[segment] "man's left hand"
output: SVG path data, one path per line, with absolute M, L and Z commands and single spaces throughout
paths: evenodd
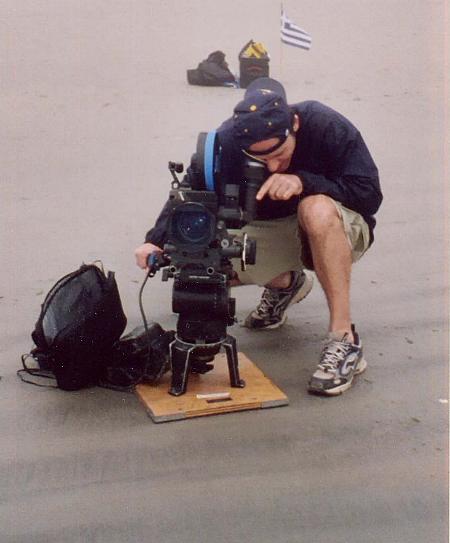
M 266 180 L 257 193 L 256 198 L 258 201 L 263 199 L 267 194 L 271 200 L 288 200 L 293 196 L 301 194 L 303 188 L 301 180 L 298 175 L 279 173 L 274 173 Z

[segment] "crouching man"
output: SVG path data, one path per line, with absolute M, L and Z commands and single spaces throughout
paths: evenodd
M 313 285 L 313 276 L 308 270 L 314 271 L 325 293 L 329 310 L 328 340 L 320 355 L 319 363 L 308 384 L 308 392 L 331 396 L 340 394 L 352 386 L 353 377 L 366 369 L 361 340 L 352 321 L 350 307 L 351 266 L 365 253 L 374 240 L 375 215 L 382 200 L 377 168 L 359 132 L 351 122 L 334 110 L 316 101 L 309 101 L 288 105 L 283 85 L 271 78 L 260 78 L 249 86 L 242 101 L 234 109 L 233 116 L 222 124 L 218 131 L 224 175 L 238 180 L 244 159 L 249 157 L 266 165 L 269 175 L 257 194 L 257 219 L 243 229 L 257 244 L 257 264 L 244 272 L 240 272 L 233 284 L 257 284 L 265 287 L 260 302 L 245 320 L 245 326 L 252 330 L 265 330 L 278 328 L 284 324 L 288 308 L 306 297 Z M 167 204 L 152 229 L 147 233 L 144 244 L 135 250 L 137 264 L 145 270 L 148 254 L 161 250 L 165 240 L 169 210 Z

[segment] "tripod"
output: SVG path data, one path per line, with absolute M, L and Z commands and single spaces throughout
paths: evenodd
M 227 334 L 223 339 L 216 343 L 204 344 L 194 344 L 183 341 L 178 337 L 170 344 L 170 359 L 172 370 L 171 386 L 169 392 L 172 396 L 180 396 L 186 392 L 189 374 L 199 352 L 202 356 L 209 354 L 213 356 L 218 352 L 223 345 L 226 353 L 231 387 L 244 388 L 246 383 L 240 378 L 239 373 L 236 340 L 233 336 Z

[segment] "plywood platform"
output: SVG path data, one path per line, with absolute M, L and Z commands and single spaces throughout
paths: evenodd
M 287 396 L 266 377 L 259 368 L 242 353 L 238 353 L 240 377 L 245 380 L 246 384 L 244 388 L 230 388 L 228 368 L 225 353 L 219 353 L 214 360 L 214 369 L 208 373 L 202 375 L 190 374 L 186 393 L 178 397 L 171 396 L 168 392 L 170 383 L 170 373 L 166 374 L 157 386 L 142 384 L 136 386 L 136 393 L 143 403 L 154 422 L 164 422 L 208 415 L 212 415 L 237 411 L 275 407 L 289 404 Z M 199 395 L 208 395 L 207 399 L 197 397 Z M 221 393 L 229 398 L 220 399 Z

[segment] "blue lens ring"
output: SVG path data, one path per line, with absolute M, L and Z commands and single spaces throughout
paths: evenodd
M 207 133 L 205 144 L 204 153 L 204 173 L 205 179 L 206 189 L 210 191 L 215 191 L 214 167 L 215 151 L 216 135 L 216 131 L 214 130 Z

